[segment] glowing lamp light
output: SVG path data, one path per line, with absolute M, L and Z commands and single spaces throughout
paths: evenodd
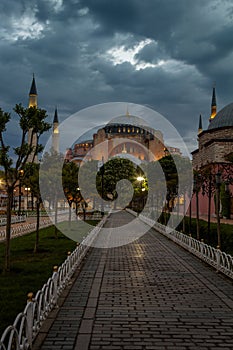
M 144 181 L 144 178 L 140 176 L 138 178 L 137 176 L 137 181 L 142 182 L 140 181 Z

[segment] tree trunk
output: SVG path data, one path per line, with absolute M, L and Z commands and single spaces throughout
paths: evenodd
M 186 198 L 184 193 L 184 202 L 183 205 L 184 205 L 183 209 L 184 207 L 183 212 L 183 232 L 185 233 L 186 226 L 185 225 L 186 211 Z
M 57 198 L 55 198 L 55 204 L 54 202 L 55 208 L 55 221 L 54 226 L 55 224 L 54 231 L 55 236 L 56 240 L 58 237 L 57 222 L 57 217 L 58 207 Z
M 4 270 L 7 272 L 11 271 L 10 270 L 10 248 L 11 230 L 11 215 L 12 205 L 13 191 L 13 187 L 11 187 L 7 189 L 7 194 L 8 198 L 7 199 L 7 216 L 6 231 L 5 250 L 5 266 Z
M 40 203 L 39 199 L 37 199 L 36 204 L 37 221 L 36 222 L 36 237 L 34 249 L 34 253 L 37 253 L 38 252 L 39 244 L 39 236 L 40 220 Z
M 78 219 L 78 202 L 75 202 L 75 207 L 76 219 Z
M 69 201 L 69 227 L 71 227 L 71 208 L 72 202 L 70 203 Z

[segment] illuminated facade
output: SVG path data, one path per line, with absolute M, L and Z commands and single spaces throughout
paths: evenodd
M 66 156 L 66 160 L 71 160 L 77 163 L 81 163 L 83 160 L 87 161 L 91 159 L 100 160 L 104 158 L 105 161 L 116 156 L 131 157 L 138 159 L 138 162 L 158 160 L 166 155 L 165 151 L 171 154 L 180 154 L 180 150 L 173 147 L 165 146 L 162 133 L 160 131 L 144 126 L 143 122 L 140 118 L 130 115 L 127 111 L 126 115 L 119 116 L 111 121 L 106 125 L 98 130 L 93 136 L 92 140 L 86 140 L 75 144 L 73 149 L 68 149 Z

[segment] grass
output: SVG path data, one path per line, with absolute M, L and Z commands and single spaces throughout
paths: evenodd
M 35 232 L 21 237 L 15 238 L 11 240 L 11 271 L 8 273 L 3 273 L 4 255 L 4 251 L 5 247 L 4 243 L 0 243 L 0 315 L 0 336 L 5 328 L 14 322 L 15 318 L 19 312 L 22 312 L 26 304 L 27 297 L 27 293 L 30 292 L 36 293 L 43 285 L 52 274 L 54 265 L 61 265 L 67 256 L 67 252 L 75 249 L 77 243 L 64 236 L 59 230 L 57 240 L 54 235 L 54 226 L 40 230 L 40 235 L 39 252 L 36 254 L 33 253 L 35 238 Z M 95 225 L 98 221 L 92 222 L 90 224 Z M 71 225 L 71 230 L 73 229 Z

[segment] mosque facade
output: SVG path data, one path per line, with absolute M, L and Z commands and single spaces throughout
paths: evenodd
M 199 215 L 207 215 L 216 216 L 216 207 L 215 203 L 216 191 L 217 186 L 221 185 L 221 198 L 228 196 L 231 208 L 230 207 L 231 216 L 233 212 L 232 192 L 233 188 L 233 165 L 232 161 L 233 151 L 233 103 L 228 104 L 217 113 L 216 92 L 214 87 L 213 89 L 211 111 L 208 128 L 203 131 L 202 124 L 202 118 L 200 115 L 198 134 L 198 148 L 192 152 L 192 161 L 194 172 L 194 190 L 199 192 Z M 193 210 L 195 211 L 195 199 L 193 199 L 192 204 Z M 219 205 L 222 207 L 223 203 Z
M 180 149 L 166 145 L 163 138 L 163 134 L 159 130 L 155 130 L 144 125 L 143 120 L 135 116 L 131 115 L 127 111 L 125 115 L 120 116 L 114 119 L 94 133 L 92 139 L 85 140 L 80 142 L 76 142 L 73 148 L 68 149 L 66 156 L 67 159 L 79 163 L 92 159 L 97 160 L 104 158 L 105 161 L 116 156 L 129 156 L 141 162 L 155 161 L 169 154 L 181 154 Z

